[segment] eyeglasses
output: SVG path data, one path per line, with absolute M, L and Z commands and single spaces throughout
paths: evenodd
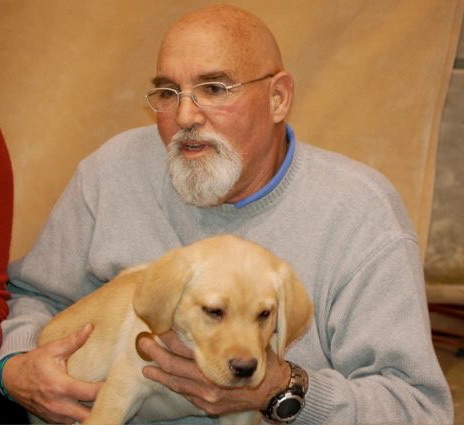
M 197 107 L 206 109 L 220 106 L 226 103 L 232 90 L 236 89 L 245 85 L 271 78 L 276 74 L 267 74 L 265 76 L 245 82 L 228 85 L 221 82 L 207 82 L 196 85 L 187 91 L 178 91 L 172 88 L 156 88 L 149 91 L 145 96 L 150 107 L 156 112 L 168 112 L 176 110 L 180 104 L 182 96 L 189 96 Z

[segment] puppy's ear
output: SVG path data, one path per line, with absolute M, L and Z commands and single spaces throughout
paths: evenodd
M 277 328 L 275 336 L 271 344 L 272 347 L 281 360 L 283 359 L 286 347 L 303 334 L 309 325 L 313 314 L 313 306 L 307 293 L 304 287 L 289 264 L 283 262 L 279 265 L 277 289 L 278 297 L 278 307 Z
M 137 272 L 137 284 L 134 296 L 133 303 L 135 313 L 148 324 L 153 333 L 160 334 L 168 331 L 171 327 L 174 312 L 183 292 L 185 285 L 191 278 L 194 273 L 190 264 L 182 253 L 182 247 L 169 252 L 146 268 Z

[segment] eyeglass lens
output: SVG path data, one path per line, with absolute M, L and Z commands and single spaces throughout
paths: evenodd
M 151 91 L 147 96 L 147 98 L 151 106 L 157 111 L 165 111 L 174 110 L 178 106 L 181 96 L 189 96 L 197 106 L 206 108 L 213 107 L 223 104 L 227 99 L 228 95 L 228 90 L 225 84 L 217 82 L 210 83 L 204 83 L 194 86 L 190 91 L 180 92 L 170 88 L 158 88 Z

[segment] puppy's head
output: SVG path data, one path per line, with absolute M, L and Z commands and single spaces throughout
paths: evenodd
M 198 366 L 211 381 L 224 386 L 258 385 L 264 377 L 266 369 L 266 350 L 271 347 L 282 359 L 286 346 L 303 333 L 308 325 L 312 312 L 312 306 L 304 288 L 289 265 L 258 245 L 233 236 L 225 235 L 204 240 L 168 253 L 157 262 L 136 291 L 134 306 L 137 314 L 144 319 L 155 333 L 162 333 L 172 327 L 193 348 Z

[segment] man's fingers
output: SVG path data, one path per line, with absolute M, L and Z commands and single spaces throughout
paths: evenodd
M 91 408 L 83 405 L 79 403 L 73 403 L 69 408 L 69 417 L 73 419 L 73 423 L 77 422 L 82 423 L 89 416 Z
M 186 346 L 176 335 L 173 331 L 170 331 L 158 337 L 166 348 L 172 353 L 187 359 L 193 359 L 193 351 Z M 156 361 L 156 357 L 159 352 L 159 346 L 153 336 L 147 333 L 141 333 L 137 339 L 138 348 L 139 354 L 145 359 L 151 359 Z
M 83 401 L 93 401 L 96 399 L 97 395 L 104 383 L 105 382 L 100 382 L 94 383 L 79 381 L 72 381 L 72 385 L 69 387 L 69 391 L 68 396 L 76 400 Z
M 147 336 L 142 336 L 139 338 L 137 340 L 139 351 L 139 355 L 143 355 L 143 358 L 152 360 L 156 361 L 164 349 L 153 339 Z
M 196 381 L 167 373 L 158 367 L 148 366 L 143 369 L 144 376 L 160 383 L 177 393 L 181 394 L 192 403 L 209 414 L 215 416 L 227 412 L 239 410 L 244 405 L 239 402 L 235 402 L 231 392 L 235 390 L 226 389 L 225 390 L 206 381 Z M 247 400 L 252 395 L 247 394 Z M 245 389 L 240 389 L 240 391 L 248 391 Z M 238 404 L 239 409 L 235 408 Z
M 73 418 L 71 423 L 79 422 L 83 422 L 89 415 L 91 408 L 82 404 L 81 402 L 92 402 L 96 399 L 97 395 L 103 384 L 103 382 L 93 383 L 78 381 L 69 378 L 60 385 L 66 388 L 66 395 L 59 400 L 60 405 L 53 410 L 60 414 L 61 418 L 58 422 L 69 422 L 68 419 Z
M 86 324 L 84 327 L 60 340 L 59 339 L 60 353 L 64 358 L 67 358 L 83 345 L 91 334 L 93 330 L 93 324 Z
M 169 349 L 165 348 L 160 345 L 154 340 L 149 338 L 144 337 L 139 340 L 139 346 L 141 350 L 164 370 L 169 373 L 179 374 L 181 370 L 185 368 L 185 363 L 189 362 L 190 364 L 191 360 L 178 356 L 169 351 Z
M 78 422 L 81 423 L 89 416 L 91 408 L 83 405 L 76 401 L 72 400 L 61 400 L 59 405 L 53 406 L 52 404 L 51 407 L 54 413 L 48 414 L 48 412 L 43 412 L 42 415 L 39 408 L 38 415 L 44 419 L 48 422 L 55 423 L 61 423 L 70 424 Z
M 160 336 L 161 341 L 163 342 L 170 351 L 180 356 L 191 359 L 193 358 L 193 351 L 186 346 L 177 336 L 173 331 L 169 331 Z
M 205 376 L 201 373 L 193 359 L 180 356 L 173 353 L 168 349 L 161 346 L 155 341 L 153 339 L 142 337 L 139 342 L 139 348 L 150 358 L 164 371 L 170 374 L 200 382 L 209 382 Z M 151 368 L 149 366 L 143 370 Z
M 184 395 L 198 395 L 199 389 L 199 384 L 186 378 L 185 378 L 167 373 L 158 367 L 148 366 L 143 369 L 143 373 L 145 377 L 155 380 L 166 386 L 175 392 L 180 393 Z

